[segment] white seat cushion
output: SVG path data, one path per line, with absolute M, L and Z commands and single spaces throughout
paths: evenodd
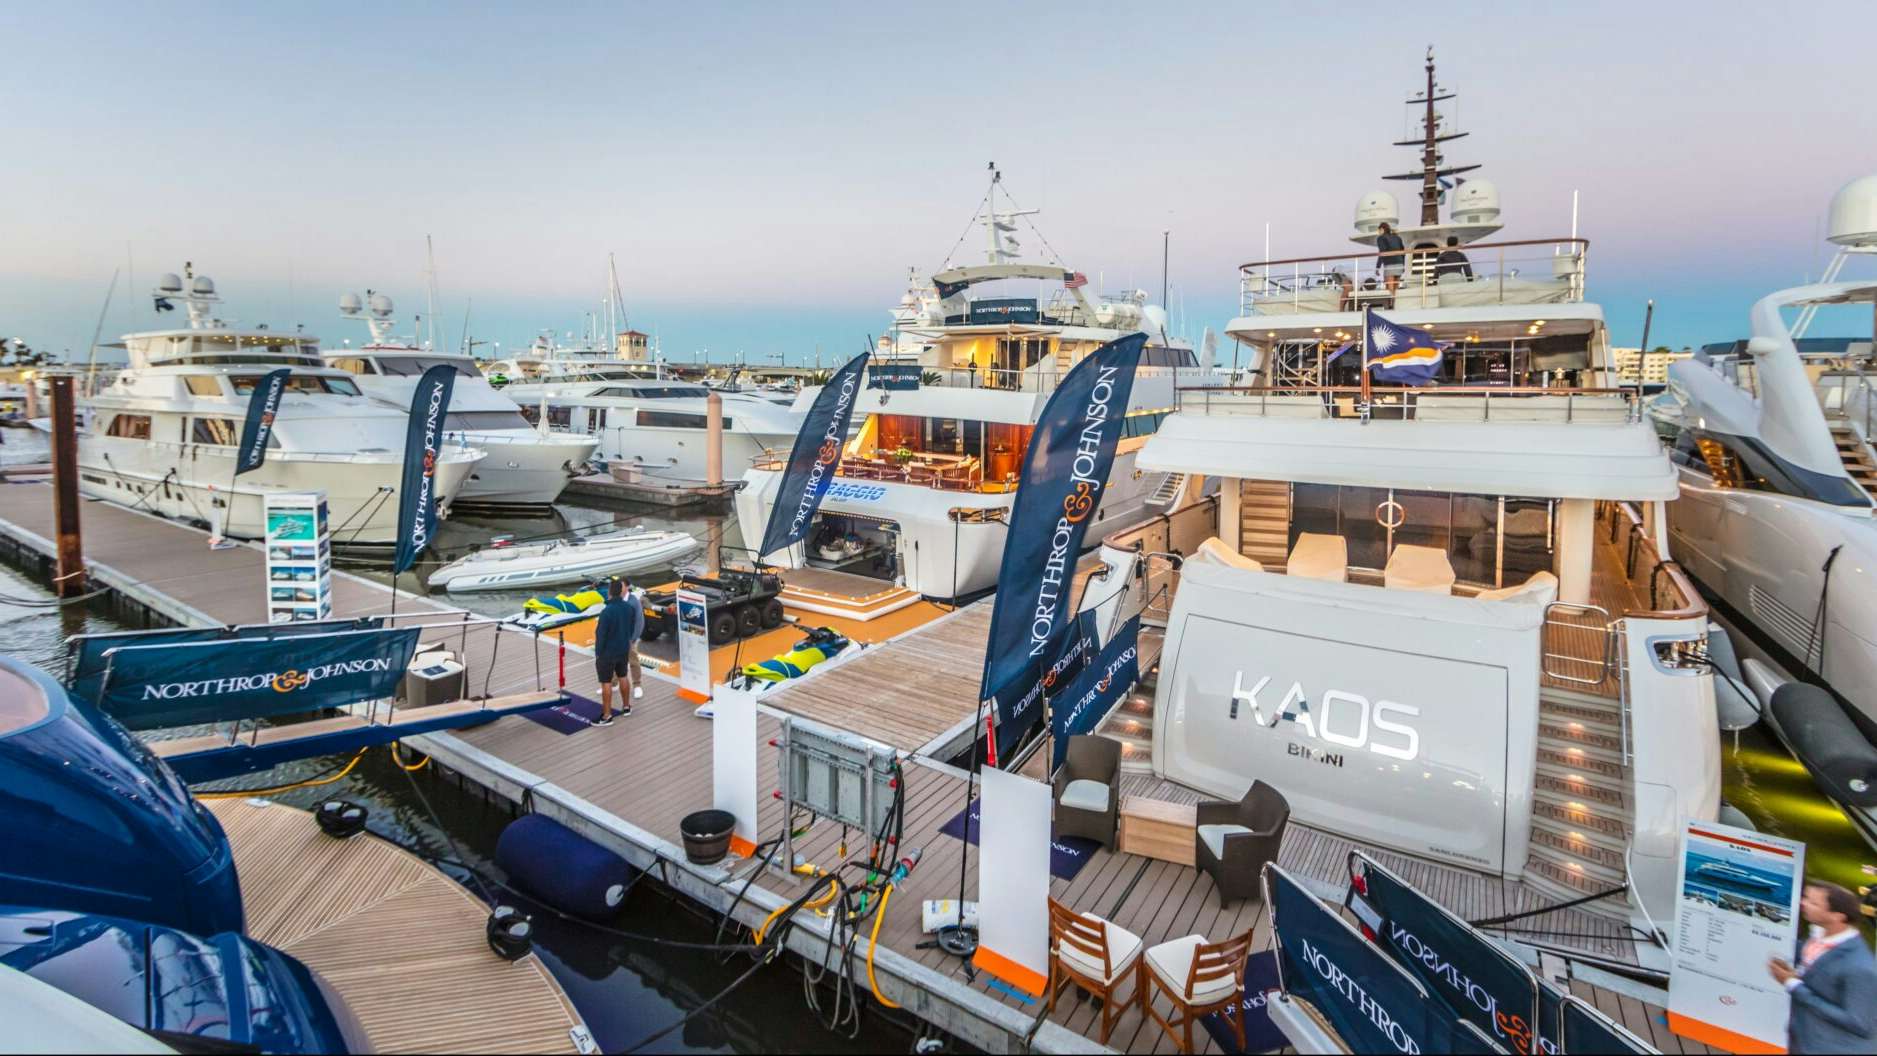
M 1513 601 L 1543 606 L 1548 605 L 1556 599 L 1558 580 L 1553 574 L 1540 570 L 1523 583 L 1509 587 L 1479 591 L 1474 597 L 1484 600 Z
M 1339 582 L 1347 581 L 1347 542 L 1340 536 L 1321 533 L 1302 532 L 1287 559 L 1286 575 Z
M 1171 991 L 1193 1005 L 1206 1005 L 1229 1000 L 1236 991 L 1235 977 L 1229 974 L 1213 979 L 1200 981 L 1198 991 L 1189 995 L 1184 993 L 1196 950 L 1207 941 L 1202 935 L 1189 935 L 1159 944 L 1146 952 L 1146 965 Z
M 1069 782 L 1058 803 L 1074 809 L 1098 813 L 1107 812 L 1110 800 L 1110 790 L 1107 784 L 1093 780 L 1082 779 Z
M 1250 834 L 1252 830 L 1244 826 L 1235 824 L 1211 824 L 1197 826 L 1198 837 L 1216 859 L 1223 860 L 1226 837 L 1231 834 L 1238 833 Z
M 1264 571 L 1261 563 L 1234 551 L 1218 537 L 1214 536 L 1202 542 L 1194 555 L 1194 559 L 1210 562 L 1251 571 Z
M 1408 544 L 1397 544 L 1389 558 L 1384 573 L 1384 584 L 1387 588 L 1449 595 L 1455 580 L 1455 573 L 1444 551 L 1437 548 Z
M 1102 966 L 1094 956 L 1065 941 L 1058 941 L 1057 952 L 1062 962 L 1077 973 L 1106 985 L 1132 967 L 1142 948 L 1142 940 L 1131 932 L 1092 914 L 1082 914 L 1083 919 L 1099 922 L 1105 933 L 1112 970 L 1105 975 Z

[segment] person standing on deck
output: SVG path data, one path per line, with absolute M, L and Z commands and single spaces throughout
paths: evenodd
M 1789 1053 L 1866 1053 L 1877 1051 L 1877 962 L 1858 929 L 1861 907 L 1858 895 L 1837 884 L 1814 881 L 1806 883 L 1801 900 L 1801 916 L 1811 926 L 1809 939 L 1801 946 L 1797 967 L 1777 957 L 1768 963 L 1769 974 L 1790 992 Z
M 602 713 L 595 725 L 610 726 L 613 720 L 613 692 L 616 686 L 620 695 L 620 717 L 631 717 L 632 700 L 642 696 L 642 689 L 638 687 L 638 642 L 643 630 L 643 611 L 638 599 L 630 595 L 626 579 L 618 578 L 609 582 L 607 599 L 598 618 L 594 643 L 597 673 L 602 697 Z
M 1405 259 L 1405 244 L 1400 235 L 1395 233 L 1390 223 L 1384 222 L 1379 225 L 1379 233 L 1375 245 L 1378 252 L 1378 268 L 1382 274 L 1391 298 L 1396 295 L 1404 269 Z

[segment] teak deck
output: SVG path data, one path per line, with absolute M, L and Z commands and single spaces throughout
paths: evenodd
M 805 681 L 764 696 L 759 738 L 776 736 L 779 712 L 793 712 L 856 732 L 907 752 L 904 848 L 920 847 L 924 858 L 896 894 L 882 926 L 877 970 L 882 989 L 912 1013 L 993 1051 L 1029 1043 L 1036 1051 L 1088 1051 L 1094 1048 L 1094 1007 L 1065 994 L 1048 1023 L 1037 1022 L 1041 1003 L 1024 1003 L 938 949 L 921 947 L 919 904 L 928 899 L 978 896 L 975 853 L 937 829 L 965 808 L 965 774 L 918 753 L 954 731 L 969 733 L 991 604 L 983 601 L 865 650 Z M 675 889 L 714 910 L 726 909 L 750 872 L 748 863 L 696 868 L 683 862 L 677 823 L 685 814 L 712 806 L 710 724 L 677 698 L 670 678 L 651 677 L 631 719 L 569 735 L 517 717 L 412 742 L 467 776 L 557 817 L 659 874 Z M 186 623 L 254 622 L 263 618 L 261 555 L 249 546 L 211 553 L 195 529 L 96 502 L 82 506 L 88 557 L 102 580 Z M 1210 880 L 1190 867 L 1100 850 L 1072 881 L 1053 880 L 1052 895 L 1079 909 L 1100 914 L 1154 943 L 1192 933 L 1220 939 L 1251 929 L 1258 949 L 1269 945 L 1268 919 L 1257 901 L 1222 905 Z M 471 690 L 502 694 L 554 684 L 557 643 L 504 632 L 464 635 Z M 1463 917 L 1478 918 L 1525 909 L 1518 886 L 1393 854 L 1375 856 Z M 1294 825 L 1283 846 L 1281 862 L 1326 893 L 1341 889 L 1349 841 Z M 0 486 L 0 531 L 49 553 L 50 490 L 34 485 Z M 1577 979 L 1571 985 L 1664 1052 L 1705 1051 L 1667 1033 L 1657 1008 Z M 807 880 L 763 871 L 737 909 L 738 920 L 753 922 L 801 892 Z M 335 616 L 381 613 L 389 608 L 386 588 L 349 575 L 334 574 Z M 1129 1010 L 1108 1043 L 1117 1051 L 1173 1051 L 1160 1029 Z M 776 751 L 759 747 L 760 830 L 779 832 L 783 805 L 767 795 L 776 785 Z M 799 854 L 824 866 L 835 864 L 844 833 L 823 821 L 795 843 Z M 1190 802 L 1199 794 L 1144 775 L 1124 775 L 1122 792 Z M 818 957 L 827 923 L 810 919 L 789 939 L 792 948 Z M 596 696 L 593 665 L 567 657 L 568 690 Z M 463 613 L 405 595 L 397 601 L 400 613 L 422 610 L 437 620 L 462 619 Z M 1566 909 L 1531 923 L 1562 929 L 1608 925 Z M 846 833 L 847 852 L 865 855 L 862 835 Z M 375 943 L 358 956 L 393 957 L 386 943 Z M 270 887 L 265 870 L 243 878 Z M 492 1019 L 469 1020 L 499 1033 Z M 432 1035 L 423 1044 L 451 1048 Z M 864 935 L 853 956 L 868 953 Z

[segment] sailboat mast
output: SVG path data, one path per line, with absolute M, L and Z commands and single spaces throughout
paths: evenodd
M 1436 225 L 1439 219 L 1438 208 L 1439 189 L 1438 182 L 1439 154 L 1437 144 L 1438 119 L 1435 106 L 1436 96 L 1435 65 L 1431 46 L 1426 57 L 1426 96 L 1424 120 L 1423 173 L 1421 224 L 1425 226 Z

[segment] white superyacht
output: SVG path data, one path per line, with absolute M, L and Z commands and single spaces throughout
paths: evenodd
M 1124 742 L 1123 766 L 1147 781 L 1234 800 L 1260 779 L 1288 799 L 1292 828 L 1286 851 L 1333 863 L 1318 879 L 1331 880 L 1349 851 L 1385 854 L 1468 919 L 1531 913 L 1502 933 L 1513 945 L 1660 979 L 1667 969 L 1683 825 L 1717 818 L 1722 786 L 1705 605 L 1668 553 L 1664 506 L 1677 495 L 1675 472 L 1631 390 L 1605 388 L 1612 368 L 1600 309 L 1584 299 L 1583 241 L 1486 242 L 1499 220 L 1474 181 L 1442 220 L 1440 133 L 1429 57 L 1420 219 L 1402 232 L 1409 247 L 1454 236 L 1469 243 L 1470 275 L 1409 265 L 1398 291 L 1344 283 L 1375 267 L 1375 253 L 1245 265 L 1246 304 L 1226 332 L 1253 351 L 1263 382 L 1245 388 L 1190 390 L 1137 457 L 1142 470 L 1216 479 L 1218 496 L 1190 499 L 1166 518 L 1108 537 L 1088 601 L 1111 629 L 1136 612 L 1164 643 L 1154 695 L 1122 703 L 1103 731 Z M 1334 353 L 1352 340 L 1378 356 L 1402 330 L 1364 327 L 1363 306 L 1447 345 L 1434 385 L 1361 384 L 1362 352 Z M 1377 191 L 1362 198 L 1354 240 L 1372 243 L 1380 217 L 1393 217 L 1393 196 Z
M 187 328 L 132 333 L 122 338 L 130 364 L 85 402 L 88 426 L 79 443 L 80 489 L 86 495 L 219 529 L 224 536 L 263 538 L 263 496 L 270 492 L 325 491 L 335 544 L 394 544 L 408 411 L 386 407 L 364 395 L 346 372 L 326 366 L 311 335 L 233 326 L 213 315 L 218 299 L 213 281 L 186 268 L 184 275 L 162 275 L 154 294 L 158 311 L 172 310 L 179 299 L 187 309 Z M 284 367 L 293 372 L 276 414 L 265 464 L 237 478 L 233 475 L 238 443 L 253 389 L 266 374 Z M 451 442 L 443 447 L 436 470 L 439 504 L 447 509 L 484 455 L 481 449 Z
M 455 498 L 457 508 L 536 509 L 552 505 L 572 478 L 582 472 L 598 441 L 594 438 L 530 424 L 513 398 L 493 388 L 470 356 L 438 352 L 394 336 L 393 301 L 382 293 L 367 291 L 366 299 L 349 293 L 340 299 L 340 315 L 367 323 L 371 341 L 360 348 L 325 349 L 326 362 L 351 374 L 363 392 L 392 408 L 408 409 L 417 380 L 433 365 L 450 365 L 457 371 L 445 425 L 447 438 L 487 452 Z
M 879 578 L 931 598 L 957 599 L 995 586 L 1024 455 L 1038 417 L 1057 383 L 1076 363 L 1105 343 L 1140 331 L 1148 336 L 1110 477 L 1094 521 L 1103 530 L 1131 523 L 1174 496 L 1183 482 L 1174 474 L 1143 473 L 1134 462 L 1140 446 L 1172 409 L 1176 374 L 1182 367 L 1197 378 L 1196 359 L 1188 342 L 1168 337 L 1166 312 L 1138 291 L 1108 298 L 1091 293 L 1084 275 L 1056 262 L 1023 262 L 1014 231 L 1032 211 L 1000 203 L 1001 185 L 996 176 L 977 218 L 987 232 L 985 263 L 943 267 L 931 276 L 936 297 L 917 296 L 918 277 L 895 316 L 894 353 L 869 367 L 869 380 L 854 404 L 860 425 L 848 442 L 837 473 L 805 542 L 767 558 L 786 567 L 820 568 Z M 735 501 L 741 524 L 766 524 L 783 472 L 782 462 L 769 460 L 752 467 Z M 819 389 L 802 392 L 797 407 L 809 407 Z

